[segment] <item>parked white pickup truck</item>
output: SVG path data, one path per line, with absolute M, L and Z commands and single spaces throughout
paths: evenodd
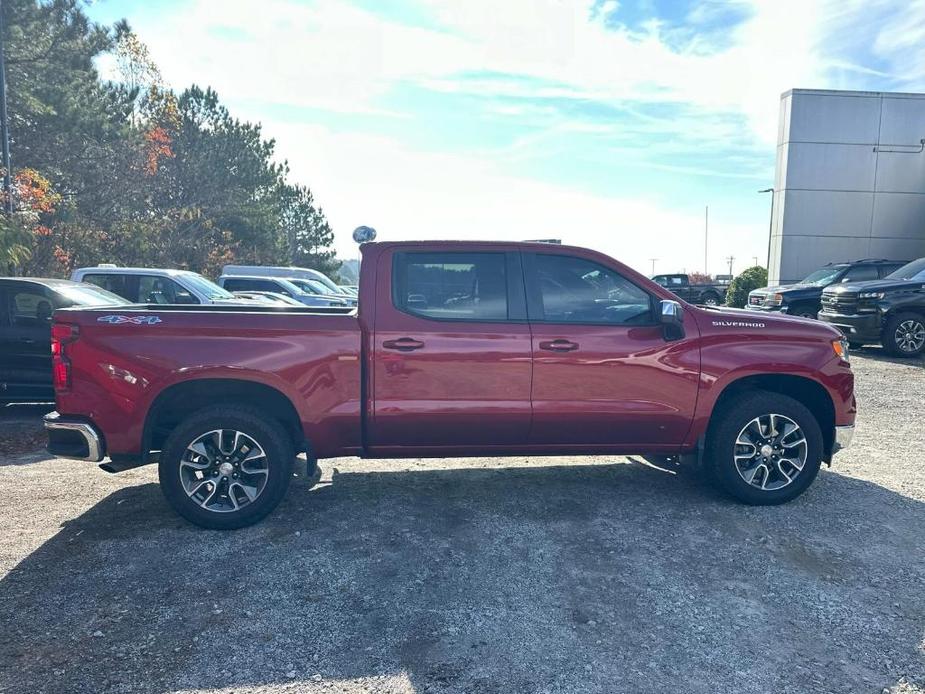
M 259 302 L 238 297 L 197 273 L 191 271 L 170 269 L 119 267 L 114 264 L 75 269 L 71 277 L 72 281 L 92 283 L 118 295 L 133 303 L 154 304 L 251 304 Z

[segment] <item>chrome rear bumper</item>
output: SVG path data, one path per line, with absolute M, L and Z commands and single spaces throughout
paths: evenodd
M 92 424 L 88 422 L 69 418 L 63 418 L 58 412 L 51 412 L 44 417 L 44 425 L 48 438 L 47 450 L 52 454 L 58 457 L 77 459 L 93 462 L 100 462 L 105 454 L 102 437 Z

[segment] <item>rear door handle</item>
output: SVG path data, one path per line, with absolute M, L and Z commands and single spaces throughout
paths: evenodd
M 576 350 L 579 348 L 579 344 L 565 339 L 557 339 L 550 341 L 541 341 L 539 344 L 540 349 L 557 352 L 567 352 Z
M 423 348 L 425 346 L 424 342 L 408 337 L 405 337 L 394 340 L 387 340 L 382 343 L 384 348 L 400 351 L 411 351 Z

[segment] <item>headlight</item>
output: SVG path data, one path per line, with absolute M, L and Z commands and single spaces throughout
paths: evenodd
M 884 298 L 886 292 L 859 292 L 859 299 L 870 299 L 879 300 Z
M 783 303 L 783 298 L 782 294 L 778 293 L 777 294 L 769 295 L 764 302 L 768 305 L 778 306 Z
M 837 356 L 845 362 L 850 363 L 848 339 L 844 338 L 840 338 L 832 341 L 833 350 Z

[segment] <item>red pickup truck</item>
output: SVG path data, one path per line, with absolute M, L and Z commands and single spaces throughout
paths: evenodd
M 56 311 L 52 330 L 57 411 L 45 418 L 51 454 L 99 462 L 113 472 L 157 461 L 162 489 L 175 510 L 194 523 L 211 528 L 238 528 L 263 518 L 279 503 L 289 484 L 297 452 L 306 452 L 310 464 L 334 456 L 400 457 L 495 455 L 637 454 L 699 460 L 715 482 L 739 501 L 775 505 L 795 498 L 811 484 L 821 464 L 850 441 L 856 413 L 852 373 L 843 336 L 832 327 L 801 318 L 690 306 L 632 269 L 592 250 L 535 243 L 404 242 L 363 244 L 359 309 L 154 305 Z

